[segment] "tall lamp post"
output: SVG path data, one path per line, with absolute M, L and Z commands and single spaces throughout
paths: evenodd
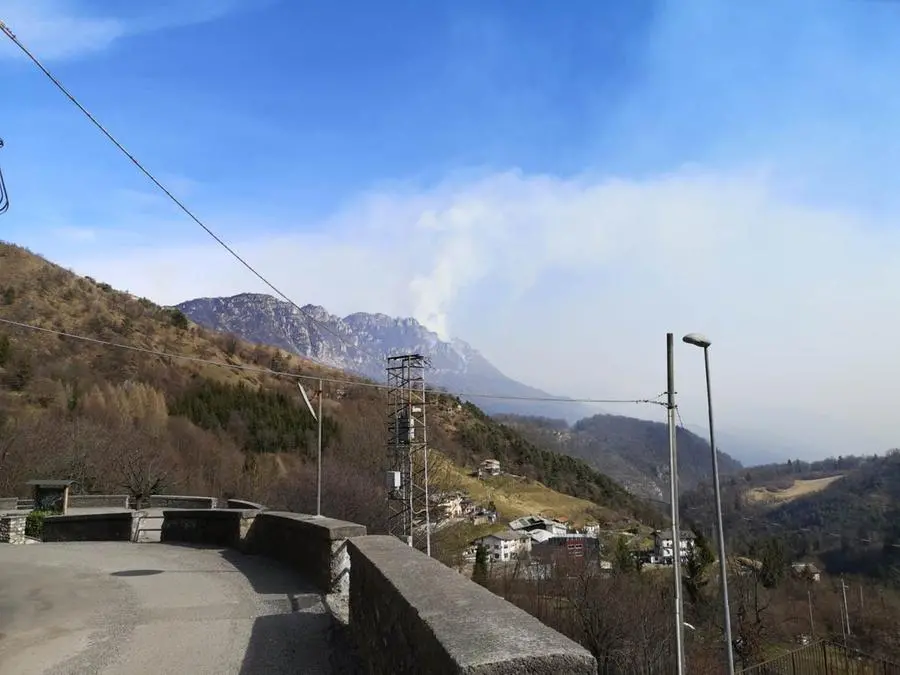
M 692 333 L 682 337 L 685 343 L 702 348 L 704 355 L 711 453 L 717 524 L 717 528 L 724 622 L 728 675 L 734 675 L 734 661 L 727 573 L 727 564 L 722 509 L 722 505 L 717 452 L 714 433 L 714 423 L 708 350 L 711 344 L 710 340 L 704 336 L 696 333 Z

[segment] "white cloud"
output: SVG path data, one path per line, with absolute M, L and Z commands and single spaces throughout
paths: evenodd
M 61 59 L 105 49 L 127 32 L 123 22 L 113 18 L 99 18 L 79 16 L 71 12 L 72 6 L 57 0 L 12 0 L 4 3 L 2 19 L 23 43 L 41 59 Z M 20 55 L 19 49 L 4 38 L 0 56 L 13 56 Z
M 897 232 L 849 213 L 819 210 L 781 196 L 765 170 L 706 173 L 694 168 L 641 181 L 585 177 L 567 180 L 509 172 L 462 183 L 452 181 L 420 193 L 408 191 L 367 195 L 309 233 L 234 241 L 237 249 L 299 303 L 315 302 L 341 314 L 359 310 L 415 315 L 434 328 L 470 341 L 511 376 L 554 392 L 597 397 L 655 395 L 665 388 L 664 333 L 671 330 L 679 341 L 677 372 L 684 415 L 689 423 L 702 424 L 705 413 L 700 355 L 679 344 L 682 333 L 700 330 L 712 337 L 715 396 L 723 425 L 755 428 L 817 443 L 828 452 L 872 452 L 894 445 L 893 395 L 900 368 L 893 340 L 900 323 L 892 309 L 900 283 L 900 243 Z M 113 284 L 170 304 L 191 297 L 267 289 L 213 244 L 189 248 L 117 250 L 115 257 L 59 261 Z M 660 418 L 655 408 L 642 412 Z
M 258 0 L 252 5 L 241 0 L 191 0 L 187 2 L 156 1 L 148 4 L 135 3 L 130 6 L 119 6 L 119 11 L 127 9 L 128 15 L 112 15 L 108 2 L 102 5 L 103 15 L 92 14 L 82 10 L 74 0 L 4 0 L 0 17 L 29 50 L 43 61 L 60 60 L 103 51 L 122 38 L 137 34 L 211 21 L 233 12 L 245 5 L 258 7 L 271 0 Z M 0 45 L 0 57 L 22 57 L 21 51 L 5 38 Z

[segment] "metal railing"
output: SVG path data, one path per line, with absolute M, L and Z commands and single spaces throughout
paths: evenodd
M 740 675 L 900 675 L 900 665 L 865 653 L 828 640 L 822 640 L 786 653 L 773 659 L 739 671 Z

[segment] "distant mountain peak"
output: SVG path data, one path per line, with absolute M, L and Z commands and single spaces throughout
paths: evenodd
M 468 343 L 460 339 L 442 340 L 439 335 L 411 317 L 394 317 L 381 313 L 356 312 L 340 318 L 319 305 L 307 304 L 299 311 L 292 304 L 264 294 L 243 293 L 229 297 L 200 298 L 180 303 L 177 307 L 192 320 L 214 330 L 233 333 L 252 342 L 276 346 L 333 367 L 364 375 L 378 381 L 384 381 L 386 357 L 408 353 L 420 353 L 429 358 L 431 365 L 426 374 L 429 385 L 444 388 L 453 392 L 467 392 L 498 396 L 547 398 L 551 395 L 507 377 Z M 494 399 L 472 399 L 489 413 L 510 412 L 539 415 L 551 412 L 547 403 Z M 579 404 L 549 403 L 555 416 L 563 416 L 574 421 L 590 412 Z

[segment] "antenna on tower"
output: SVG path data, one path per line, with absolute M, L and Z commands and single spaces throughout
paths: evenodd
M 388 357 L 387 362 L 389 430 L 387 457 L 388 529 L 389 533 L 399 537 L 409 545 L 431 555 L 428 471 L 428 453 L 426 429 L 426 396 L 424 370 L 428 360 L 418 353 Z

